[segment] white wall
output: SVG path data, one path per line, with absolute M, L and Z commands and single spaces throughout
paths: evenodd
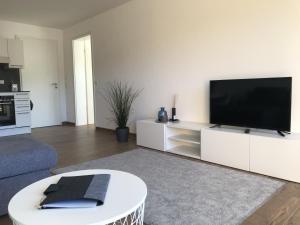
M 17 36 L 21 38 L 32 38 L 46 40 L 54 40 L 58 42 L 58 52 L 59 74 L 59 81 L 60 101 L 61 117 L 61 121 L 66 121 L 66 113 L 65 90 L 64 70 L 63 53 L 63 34 L 62 30 L 55 29 L 36 26 L 31 25 L 12 22 L 6 21 L 0 21 L 0 37 L 9 38 L 13 38 Z
M 293 85 L 292 131 L 300 131 L 300 2 L 296 0 L 190 0 L 133 0 L 125 4 L 74 26 L 64 31 L 65 68 L 67 83 L 67 110 L 68 120 L 74 121 L 74 102 L 72 60 L 72 39 L 87 33 L 91 33 L 94 59 L 94 73 L 98 91 L 107 81 L 116 80 L 128 81 L 140 88 L 144 88 L 142 95 L 136 103 L 132 119 L 139 119 L 149 117 L 155 117 L 160 106 L 171 107 L 173 94 L 178 94 L 179 98 L 178 107 L 178 117 L 183 120 L 207 122 L 209 118 L 208 104 L 209 100 L 208 90 L 210 79 L 245 78 L 283 76 L 293 76 Z M 100 127 L 113 128 L 112 124 L 108 122 L 109 112 L 100 95 L 96 93 L 96 125 Z

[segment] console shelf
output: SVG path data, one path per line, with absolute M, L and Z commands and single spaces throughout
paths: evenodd
M 170 140 L 181 142 L 187 143 L 200 145 L 200 135 L 194 135 L 184 134 L 181 134 L 177 135 L 169 137 Z
M 189 157 L 199 159 L 201 158 L 201 130 L 210 126 L 209 124 L 182 121 L 174 123 L 170 122 L 166 123 L 156 123 L 154 118 L 137 122 L 137 144 L 142 146 L 156 149 L 172 153 Z
M 181 121 L 177 123 L 170 123 L 166 124 L 165 131 L 165 151 L 180 155 L 194 158 L 199 159 L 201 158 L 201 147 L 200 149 L 201 141 L 201 131 L 204 127 L 208 127 L 208 124 L 204 124 L 193 122 L 187 122 Z
M 196 148 L 188 146 L 187 146 L 181 145 L 183 146 L 178 146 L 171 149 L 166 152 L 168 152 L 189 157 L 193 158 L 200 159 L 200 148 Z
M 166 124 L 167 127 L 170 128 L 180 129 L 194 131 L 199 131 L 199 133 L 202 128 L 208 128 L 209 126 L 209 124 L 204 124 L 202 123 L 192 122 L 191 122 L 182 121 L 173 123 L 171 122 Z

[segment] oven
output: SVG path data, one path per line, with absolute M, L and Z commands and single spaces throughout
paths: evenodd
M 14 95 L 8 95 L 6 96 L 0 96 L 0 127 L 8 126 L 12 126 L 16 125 L 15 107 L 14 100 Z

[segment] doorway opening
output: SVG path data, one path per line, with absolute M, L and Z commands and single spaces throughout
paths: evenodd
M 74 76 L 75 108 L 76 126 L 78 126 L 94 124 L 95 117 L 94 114 L 94 93 L 92 61 L 92 54 L 91 37 L 92 36 L 89 35 L 73 40 L 73 62 Z

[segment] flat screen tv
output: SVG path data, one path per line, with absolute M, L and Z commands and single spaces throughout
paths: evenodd
M 210 81 L 210 123 L 212 124 L 234 126 L 282 131 L 290 131 L 291 123 L 291 108 L 292 86 L 292 77 L 279 77 L 277 78 L 243 79 L 231 80 L 214 80 Z

